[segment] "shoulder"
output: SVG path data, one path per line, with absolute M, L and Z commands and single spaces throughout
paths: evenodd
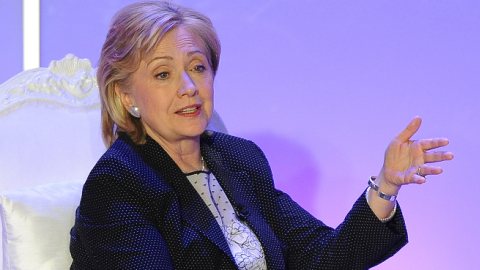
M 253 142 L 249 140 L 222 133 L 207 131 L 202 136 L 201 144 L 202 152 L 213 152 L 219 156 L 224 164 L 234 171 L 244 171 L 252 173 L 257 172 L 261 172 L 270 175 L 271 171 L 266 157 L 260 148 Z
M 242 138 L 223 133 L 210 131 L 206 131 L 201 138 L 202 147 L 209 149 L 214 150 L 222 154 L 226 158 L 230 158 L 246 156 L 250 157 L 259 158 L 265 158 L 265 157 L 261 149 L 253 142 L 249 140 Z
M 119 138 L 114 143 L 100 158 L 91 171 L 87 180 L 87 182 L 101 182 L 105 184 L 109 184 L 109 182 L 114 182 L 111 184 L 120 185 L 131 185 L 141 179 L 155 178 L 156 174 L 145 162 L 135 150 L 135 146 L 133 145 L 127 140 Z
M 114 143 L 100 158 L 94 167 L 91 173 L 119 173 L 128 168 L 136 167 L 141 161 L 140 157 L 133 150 L 127 143 L 121 140 L 117 139 Z
M 126 140 L 117 139 L 114 143 L 103 155 L 92 169 L 83 187 L 82 202 L 93 201 L 103 202 L 107 200 L 137 202 L 148 203 L 152 201 L 172 201 L 172 188 L 165 179 L 156 172 L 155 168 L 150 167 L 136 150 L 136 146 L 131 144 Z

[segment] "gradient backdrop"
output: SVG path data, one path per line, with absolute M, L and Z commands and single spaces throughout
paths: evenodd
M 337 226 L 366 186 L 368 177 L 377 174 L 382 166 L 384 149 L 392 138 L 417 114 L 424 118 L 423 126 L 414 138 L 447 137 L 452 142 L 447 148 L 455 153 L 455 159 L 443 165 L 444 173 L 440 176 L 429 177 L 428 182 L 420 186 L 404 186 L 399 197 L 409 232 L 410 243 L 392 258 L 374 269 L 477 269 L 480 264 L 479 248 L 480 234 L 478 229 L 480 198 L 479 156 L 480 148 L 480 1 L 428 1 L 422 0 L 390 1 L 256 1 L 184 0 L 176 2 L 201 11 L 211 18 L 221 39 L 223 52 L 215 86 L 216 109 L 222 116 L 231 134 L 253 140 L 264 150 L 271 163 L 277 186 L 288 193 L 315 216 L 331 226 Z M 95 67 L 111 16 L 119 9 L 132 1 L 125 0 L 107 1 L 41 0 L 41 67 L 47 67 L 50 61 L 62 59 L 67 53 L 90 59 Z M 20 0 L 0 0 L 0 84 L 22 70 L 22 4 Z

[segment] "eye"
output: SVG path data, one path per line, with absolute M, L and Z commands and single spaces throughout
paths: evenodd
M 198 72 L 202 72 L 206 70 L 205 66 L 201 65 L 198 65 L 194 67 L 194 70 Z
M 169 76 L 168 72 L 162 72 L 158 74 L 155 76 L 155 77 L 159 79 L 164 79 L 168 78 L 168 74 Z

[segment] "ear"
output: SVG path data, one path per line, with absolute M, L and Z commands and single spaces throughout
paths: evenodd
M 131 106 L 135 106 L 135 103 L 131 94 L 128 94 L 121 91 L 120 90 L 118 86 L 119 85 L 115 85 L 115 91 L 116 95 L 120 98 L 120 100 L 124 106 L 127 111 L 129 111 L 129 109 Z

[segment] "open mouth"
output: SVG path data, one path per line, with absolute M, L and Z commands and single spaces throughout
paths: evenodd
M 198 107 L 194 107 L 192 108 L 188 108 L 181 111 L 181 113 L 188 113 L 186 114 L 190 113 L 193 113 L 198 110 Z
M 197 115 L 200 111 L 201 105 L 197 104 L 193 105 L 191 105 L 183 108 L 177 111 L 176 113 L 180 115 L 189 116 L 193 116 Z

